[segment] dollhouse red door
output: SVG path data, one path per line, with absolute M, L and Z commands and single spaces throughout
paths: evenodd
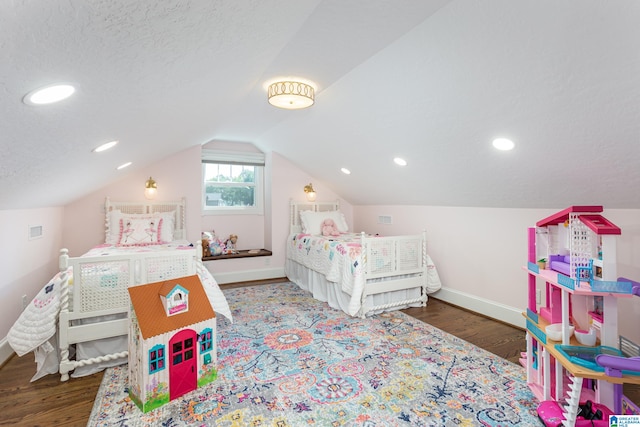
M 188 392 L 196 389 L 197 385 L 197 349 L 196 334 L 195 330 L 185 329 L 173 335 L 169 342 L 170 356 L 169 376 L 170 400 L 180 397 Z

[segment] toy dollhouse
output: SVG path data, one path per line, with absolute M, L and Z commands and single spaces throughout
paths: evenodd
M 203 385 L 213 381 L 217 378 L 216 361 L 216 317 L 208 298 L 198 276 L 194 275 L 171 280 L 132 287 L 128 289 L 131 299 L 131 305 L 129 329 L 129 396 L 144 413 L 163 405 Z
M 609 357 L 626 362 L 619 348 L 617 303 L 619 298 L 631 298 L 638 289 L 629 281 L 617 278 L 616 237 L 621 234 L 620 228 L 602 216 L 603 206 L 572 206 L 536 223 L 536 228 L 528 229 L 528 307 L 525 314 L 527 329 L 527 352 L 521 361 L 527 370 L 527 380 L 533 392 L 541 402 L 538 412 L 546 425 L 577 425 L 586 420 L 590 426 L 607 425 L 608 415 L 622 414 L 622 384 L 628 382 L 640 384 L 640 376 L 637 370 L 614 371 L 605 366 Z M 578 415 L 580 411 L 585 411 L 587 401 L 592 418 L 586 419 Z M 544 292 L 544 299 L 538 307 L 538 284 Z

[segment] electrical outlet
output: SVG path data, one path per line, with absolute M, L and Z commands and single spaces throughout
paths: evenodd
M 22 296 L 22 309 L 24 310 L 27 306 L 29 301 L 27 296 L 26 294 Z

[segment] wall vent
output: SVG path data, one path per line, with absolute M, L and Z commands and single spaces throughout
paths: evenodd
M 389 215 L 382 215 L 378 216 L 378 224 L 392 224 L 392 217 Z
M 40 238 L 43 236 L 43 226 L 41 225 L 30 225 L 29 228 L 29 240 Z

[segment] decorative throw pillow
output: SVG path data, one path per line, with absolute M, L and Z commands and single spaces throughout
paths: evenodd
M 119 245 L 124 246 L 146 245 L 157 244 L 159 243 L 158 236 L 158 231 L 162 226 L 163 219 L 158 217 L 138 218 L 125 217 L 120 219 L 120 234 Z

